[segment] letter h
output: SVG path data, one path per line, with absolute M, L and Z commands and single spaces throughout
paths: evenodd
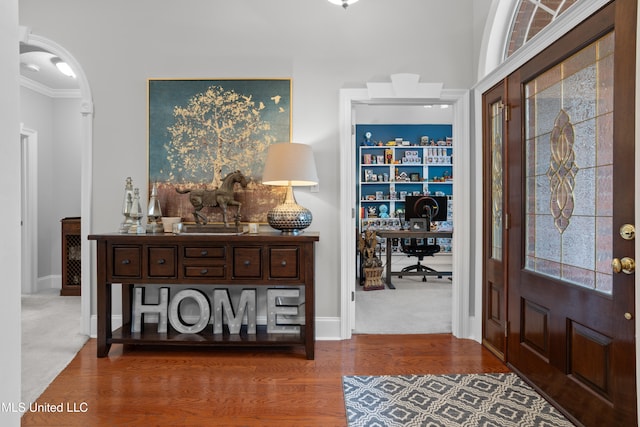
M 133 296 L 132 313 L 131 332 L 142 332 L 143 324 L 143 314 L 159 314 L 158 327 L 158 333 L 167 333 L 168 303 L 169 289 L 165 287 L 159 289 L 159 304 L 144 304 L 144 287 L 135 287 Z

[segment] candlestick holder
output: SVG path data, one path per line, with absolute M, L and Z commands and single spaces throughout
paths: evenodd
M 146 228 L 148 233 L 159 233 L 164 232 L 164 228 L 161 222 L 162 215 L 160 203 L 158 199 L 158 195 L 157 182 L 154 182 L 152 189 L 148 207 L 147 216 L 147 226 Z
M 130 216 L 133 200 L 133 186 L 131 177 L 127 177 L 126 180 L 122 208 L 122 214 L 124 218 L 123 222 L 120 224 L 119 231 L 122 234 L 127 234 L 133 223 Z
M 143 212 L 140 203 L 139 189 L 135 187 L 132 205 L 130 214 L 129 214 L 132 221 L 132 224 L 129 229 L 128 234 L 145 234 L 146 232 L 145 227 L 142 225 L 141 220 L 143 216 Z

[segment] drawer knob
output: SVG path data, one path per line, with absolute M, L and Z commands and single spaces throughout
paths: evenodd
M 206 275 L 208 273 L 208 269 L 202 269 L 200 272 L 201 275 Z
M 157 262 L 157 264 L 161 264 L 159 265 L 165 264 L 166 260 L 165 262 L 165 259 L 159 259 Z
M 245 266 L 249 266 L 251 264 L 250 260 L 245 260 L 244 263 Z
M 201 256 L 206 256 L 208 255 L 208 251 L 206 250 L 202 250 L 201 252 Z
M 123 259 L 121 263 L 125 265 L 130 264 L 130 260 L 128 259 Z
M 281 262 L 281 266 L 284 267 L 288 264 L 287 263 L 286 260 L 282 260 Z

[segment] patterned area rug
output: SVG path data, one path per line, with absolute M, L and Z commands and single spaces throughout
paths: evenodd
M 574 426 L 565 417 L 515 374 L 511 373 L 491 374 L 427 375 L 389 376 L 343 376 L 343 387 L 348 423 L 349 427 L 364 426 L 370 427 L 413 426 L 435 427 L 476 426 L 490 427 L 527 426 Z

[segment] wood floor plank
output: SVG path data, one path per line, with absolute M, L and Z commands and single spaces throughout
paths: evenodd
M 36 402 L 44 407 L 62 407 L 63 412 L 27 411 L 22 418 L 22 426 L 119 426 L 123 425 L 166 426 L 346 426 L 346 419 L 341 380 L 343 375 L 385 375 L 508 372 L 508 368 L 492 354 L 474 341 L 457 339 L 448 334 L 434 335 L 354 335 L 350 341 L 316 341 L 315 360 L 307 360 L 302 349 L 198 349 L 191 351 L 168 349 L 126 349 L 114 344 L 107 358 L 96 358 L 96 340 L 90 340 Z

